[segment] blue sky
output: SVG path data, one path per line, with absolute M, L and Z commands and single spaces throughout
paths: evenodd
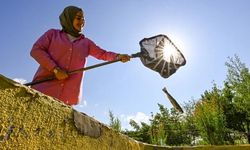
M 0 74 L 12 79 L 16 78 L 31 81 L 38 65 L 29 55 L 30 50 L 34 42 L 46 31 L 51 28 L 61 28 L 59 22 L 58 16 L 64 8 L 69 5 L 74 5 L 83 8 L 85 13 L 86 25 L 83 32 L 87 37 L 91 39 L 98 45 L 105 49 L 119 53 L 124 53 L 131 54 L 139 51 L 139 42 L 141 39 L 159 34 L 166 34 L 177 46 L 182 52 L 186 58 L 187 64 L 167 79 L 161 78 L 159 74 L 150 70 L 142 65 L 139 59 L 133 59 L 127 63 L 118 63 L 92 70 L 86 72 L 84 80 L 83 94 L 83 98 L 80 104 L 75 108 L 90 115 L 103 122 L 108 124 L 109 120 L 108 115 L 108 111 L 110 110 L 121 119 L 123 128 L 129 128 L 127 119 L 145 120 L 149 117 L 151 112 L 158 112 L 157 102 L 171 108 L 172 106 L 162 91 L 162 87 L 167 87 L 170 93 L 175 97 L 178 102 L 182 104 L 193 99 L 199 99 L 201 94 L 206 90 L 210 90 L 214 82 L 222 88 L 226 76 L 227 70 L 225 66 L 225 62 L 236 53 L 249 69 L 250 63 L 250 37 L 250 15 L 250 0 L 137 0 L 93 0 L 89 1 L 85 0 L 45 0 L 41 1 L 21 0 L 9 0 L 7 1 L 0 1 L 1 34 L 0 38 L 1 44 L 0 67 Z M 102 62 L 89 56 L 88 65 L 91 65 Z

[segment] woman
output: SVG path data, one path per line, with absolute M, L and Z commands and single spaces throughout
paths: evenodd
M 109 52 L 99 47 L 92 41 L 84 36 L 81 32 L 83 27 L 85 23 L 84 16 L 82 9 L 74 6 L 67 6 L 63 11 L 60 16 L 60 22 L 63 30 L 51 29 L 44 33 L 34 44 L 31 51 L 31 55 L 40 65 L 33 79 L 33 81 L 39 80 L 53 75 L 58 79 L 34 85 L 31 87 L 45 94 L 56 98 L 69 105 L 75 105 L 79 103 L 79 96 L 82 79 L 84 75 L 83 73 L 80 73 L 69 75 L 66 72 L 74 70 L 84 67 L 86 62 L 87 57 L 90 55 L 98 59 L 109 61 L 119 59 L 123 62 L 126 62 L 130 60 L 130 56 L 126 54 L 118 54 L 113 52 Z

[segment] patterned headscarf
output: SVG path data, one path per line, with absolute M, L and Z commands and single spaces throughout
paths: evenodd
M 79 11 L 82 11 L 82 9 L 75 6 L 69 6 L 65 8 L 59 17 L 61 26 L 62 26 L 62 30 L 67 33 L 75 37 L 79 37 L 81 35 L 80 32 L 75 29 L 74 29 L 73 25 L 73 21 L 76 15 Z

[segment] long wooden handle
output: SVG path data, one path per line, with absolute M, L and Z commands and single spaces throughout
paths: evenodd
M 106 65 L 118 62 L 118 61 L 122 61 L 119 59 L 111 61 L 101 63 L 94 65 L 83 68 L 78 69 L 74 70 L 68 72 L 69 76 L 71 74 L 73 74 L 85 71 L 96 68 Z M 56 79 L 56 77 L 55 76 L 52 76 L 39 80 L 27 83 L 26 83 L 23 85 L 29 86 L 45 82 L 50 81 Z M 140 52 L 138 53 L 133 54 L 132 53 L 131 58 L 141 57 L 141 53 Z
M 105 62 L 103 63 L 101 63 L 94 65 L 83 68 L 78 69 L 74 70 L 68 72 L 68 74 L 73 74 L 85 71 L 99 67 L 110 64 L 120 61 L 118 58 L 117 60 Z M 55 76 L 52 76 L 39 80 L 27 83 L 26 83 L 23 85 L 29 86 L 45 82 L 50 81 L 56 79 L 56 78 Z

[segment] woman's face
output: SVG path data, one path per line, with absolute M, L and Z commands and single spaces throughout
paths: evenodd
M 73 21 L 73 26 L 77 31 L 81 32 L 82 29 L 85 23 L 85 18 L 84 20 L 83 12 L 81 11 L 79 11 L 76 15 Z

